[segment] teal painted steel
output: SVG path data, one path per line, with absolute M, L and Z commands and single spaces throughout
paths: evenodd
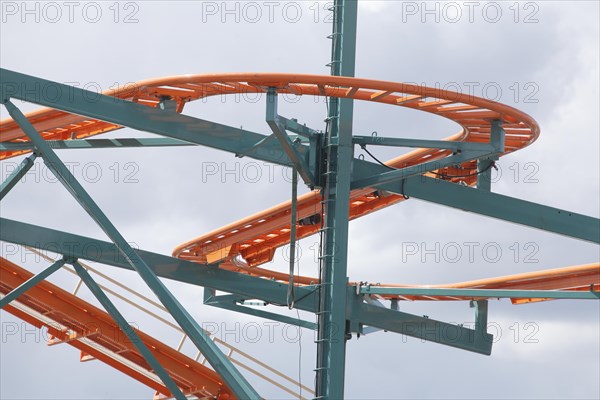
M 492 123 L 491 144 L 431 141 L 370 137 L 364 136 L 352 138 L 353 99 L 329 98 L 328 134 L 324 137 L 318 132 L 277 115 L 276 108 L 268 109 L 274 135 L 268 136 L 175 113 L 172 104 L 164 101 L 158 109 L 93 93 L 80 89 L 1 69 L 1 101 L 6 102 L 10 97 L 166 136 L 159 139 L 130 139 L 55 141 L 45 142 L 13 104 L 8 101 L 7 108 L 31 139 L 32 143 L 0 143 L 0 150 L 38 149 L 48 166 L 115 243 L 108 243 L 3 219 L 0 237 L 4 240 L 36 247 L 46 239 L 62 245 L 60 253 L 67 257 L 83 258 L 137 271 L 147 283 L 238 397 L 258 398 L 257 393 L 203 333 L 198 325 L 159 280 L 157 275 L 266 301 L 276 304 L 285 304 L 289 285 L 219 269 L 215 266 L 200 265 L 152 253 L 133 250 L 60 161 L 52 149 L 201 145 L 286 166 L 296 166 L 311 187 L 326 182 L 324 190 L 325 226 L 322 247 L 323 264 L 319 297 L 313 288 L 295 287 L 295 308 L 318 313 L 317 398 L 343 398 L 346 331 L 359 332 L 362 325 L 404 334 L 483 354 L 491 353 L 491 336 L 485 332 L 487 317 L 487 301 L 476 301 L 476 330 L 469 329 L 367 304 L 348 287 L 346 278 L 349 187 L 371 187 L 424 200 L 593 242 L 600 243 L 600 219 L 492 193 L 489 169 L 497 154 L 504 151 L 504 133 L 499 120 Z M 428 164 L 391 172 L 384 166 L 352 158 L 353 144 L 440 148 L 461 152 L 440 162 L 451 163 L 478 158 L 478 189 L 418 175 L 434 165 Z M 332 75 L 354 76 L 357 1 L 335 0 L 332 57 Z M 597 292 L 538 292 L 548 298 L 598 298 Z M 25 89 L 53 84 L 65 95 L 51 100 Z M 91 256 L 81 249 L 72 249 L 73 240 L 82 245 L 98 246 L 102 254 Z M 531 298 L 536 291 L 520 291 L 495 297 Z M 293 142 L 286 130 L 309 139 L 310 146 Z M 248 313 L 249 309 L 235 303 L 227 304 L 222 297 L 218 302 L 230 309 Z M 10 178 L 0 188 L 2 198 L 20 178 Z M 276 319 L 284 317 L 274 313 L 249 311 L 253 315 Z M 322 158 L 327 153 L 327 171 L 320 171 Z M 30 166 L 26 161 L 15 174 L 24 174 Z M 458 332 L 458 339 L 439 331 Z M 486 291 L 493 294 L 503 294 L 498 291 Z M 318 175 L 326 178 L 315 182 Z
M 298 178 L 297 170 L 293 167 L 292 172 L 292 182 L 291 205 L 290 228 L 290 241 L 289 264 L 289 271 L 288 294 L 286 299 L 286 303 L 289 309 L 293 308 L 295 300 L 294 274 L 295 272 L 296 259 L 297 223 L 297 200 Z
M 278 118 L 279 122 L 282 123 L 286 130 L 297 134 L 300 136 L 307 138 L 312 138 L 310 137 L 323 133 L 321 132 L 301 124 L 295 119 L 288 119 L 284 117 L 279 115 Z
M 495 162 L 499 157 L 499 152 L 492 157 L 488 157 L 479 159 L 477 164 L 478 174 L 476 187 L 481 190 L 491 191 L 491 168 L 495 166 Z M 490 138 L 492 145 L 496 144 L 504 151 L 505 137 L 505 133 L 502 127 L 502 122 L 498 120 L 494 120 L 491 125 Z
M 287 134 L 285 128 L 285 124 L 280 121 L 277 112 L 277 94 L 274 88 L 268 88 L 267 95 L 266 120 L 273 133 L 277 138 L 282 148 L 295 168 L 301 176 L 306 184 L 313 187 L 315 183 L 315 178 L 309 169 L 306 157 L 309 153 L 300 154 L 296 147 Z
M 488 323 L 488 300 L 477 300 L 470 303 L 471 307 L 475 309 L 475 327 L 474 346 L 484 348 L 488 345 L 487 329 Z M 491 347 L 490 350 L 491 353 Z
M 279 143 L 272 141 L 253 149 L 256 144 L 268 136 L 184 115 L 172 111 L 154 108 L 85 90 L 0 68 L 0 85 L 3 99 L 13 98 L 112 123 L 148 132 L 237 154 L 241 154 L 256 159 L 286 166 L 292 165 Z M 27 90 L 34 87 L 56 88 L 57 97 L 50 99 Z M 299 145 L 295 148 L 302 154 L 308 151 L 308 146 Z
M 203 265 L 142 250 L 134 251 L 143 258 L 157 276 L 181 282 L 229 292 L 236 295 L 223 295 L 224 299 L 258 299 L 274 304 L 285 305 L 287 292 L 286 284 L 221 269 L 214 265 Z M 129 263 L 112 243 L 2 218 L 0 218 L 0 240 L 60 254 L 67 258 L 85 259 L 116 267 L 133 270 Z M 382 313 L 377 306 L 368 307 L 363 302 L 363 295 L 357 296 L 355 287 L 347 287 L 347 300 L 346 317 L 354 327 L 364 324 L 395 332 L 397 328 L 390 319 L 394 314 Z M 317 286 L 300 286 L 295 289 L 296 293 L 295 309 L 317 313 Z M 371 311 L 377 314 L 368 318 L 364 316 Z M 404 313 L 405 318 L 409 318 L 410 314 Z
M 127 336 L 130 341 L 138 350 L 174 397 L 179 400 L 187 400 L 187 398 L 182 392 L 167 372 L 141 339 L 137 333 L 118 310 L 88 272 L 76 260 L 71 262 L 76 272 L 92 293 L 118 325 L 122 332 Z
M 445 149 L 459 151 L 472 151 L 493 152 L 497 149 L 492 145 L 487 143 L 463 142 L 457 141 L 435 140 L 400 138 L 395 138 L 375 136 L 363 136 L 355 135 L 353 138 L 353 143 L 360 145 L 389 146 L 396 147 L 421 148 L 432 148 Z
M 325 220 L 321 254 L 320 297 L 318 316 L 317 362 L 316 369 L 316 397 L 320 399 L 340 399 L 344 397 L 345 359 L 346 336 L 347 332 L 346 320 L 347 259 L 349 199 L 353 153 L 352 134 L 353 110 L 353 99 L 332 97 L 329 101 L 328 130 L 325 139 L 324 149 L 327 153 L 327 162 L 323 195 Z M 331 75 L 354 76 L 355 64 L 357 1 L 351 0 L 335 0 L 333 13 L 334 17 L 332 42 Z
M 477 168 L 478 172 L 476 185 L 477 189 L 488 191 L 491 191 L 491 173 L 492 173 L 491 169 L 494 165 L 494 159 L 479 159 L 477 163 Z
M 406 179 L 402 182 L 396 182 L 375 185 L 374 188 L 401 195 L 405 194 L 411 197 L 511 222 L 595 243 L 600 243 L 600 219 L 511 197 L 469 187 L 439 179 L 422 176 L 413 176 Z M 355 181 L 388 172 L 389 168 L 366 161 L 354 159 L 353 176 Z
M 122 138 L 120 139 L 83 139 L 46 141 L 50 148 L 57 150 L 60 149 L 90 149 L 113 148 L 151 147 L 189 146 L 193 146 L 197 144 L 170 138 Z M 31 150 L 35 147 L 32 142 L 0 142 L 0 151 Z
M 397 295 L 402 296 L 404 295 L 437 296 L 479 298 L 507 298 L 520 299 L 538 298 L 561 299 L 589 299 L 596 300 L 600 298 L 600 292 L 590 291 L 528 290 L 492 289 L 455 289 L 433 288 L 409 288 L 395 287 L 373 286 L 361 286 L 358 291 L 362 294 Z
M 204 304 L 220 308 L 238 312 L 262 318 L 278 321 L 283 323 L 313 330 L 317 330 L 317 324 L 313 322 L 307 321 L 301 319 L 290 317 L 276 313 L 249 307 L 237 303 L 245 301 L 239 296 L 232 296 L 226 295 L 214 296 L 214 290 L 204 288 Z M 269 303 L 265 303 L 266 306 Z
M 260 299 L 273 304 L 285 304 L 287 293 L 287 284 L 222 269 L 215 265 L 205 265 L 143 250 L 134 250 L 140 257 L 146 261 L 153 273 L 160 277 L 176 281 L 205 287 L 227 292 L 234 293 L 242 298 Z M 61 254 L 67 257 L 87 260 L 129 270 L 134 270 L 128 261 L 113 243 L 3 218 L 0 218 L 0 240 L 7 242 L 39 249 L 41 251 Z M 300 286 L 295 289 L 296 297 L 295 307 L 301 310 L 312 312 L 317 312 L 316 287 Z M 10 254 L 11 250 L 7 248 L 6 253 Z
M 82 207 L 115 244 L 119 251 L 136 271 L 186 333 L 227 385 L 237 397 L 258 398 L 258 394 L 231 362 L 201 328 L 198 324 L 167 288 L 164 284 L 153 272 L 145 262 L 133 249 L 108 218 L 97 205 L 60 159 L 48 145 L 27 119 L 15 105 L 8 101 L 4 104 L 9 113 L 35 145 L 48 167 Z
M 31 168 L 34 164 L 37 155 L 32 153 L 32 155 L 24 159 L 19 165 L 5 180 L 0 186 L 0 200 L 2 200 L 19 181 Z
M 5 295 L 0 301 L 0 308 L 4 308 L 8 304 L 23 294 L 28 290 L 33 287 L 46 278 L 61 268 L 65 263 L 65 259 L 60 259 L 55 262 L 51 265 L 36 275 L 35 275 L 10 292 Z
M 600 243 L 600 220 L 595 218 L 564 210 L 481 190 L 422 176 L 407 179 L 404 184 L 404 193 L 412 197 L 491 217 L 532 227 L 595 243 Z M 398 184 L 392 192 L 399 193 L 401 188 Z
M 383 330 L 421 339 L 485 355 L 490 355 L 493 342 L 493 336 L 485 331 L 486 326 L 481 324 L 482 316 L 480 312 L 480 330 L 475 330 L 458 325 L 450 324 L 431 319 L 360 302 L 354 302 L 348 317 L 365 325 Z M 348 295 L 356 297 L 356 292 L 350 290 Z
M 425 162 L 417 165 L 394 170 L 385 172 L 370 177 L 352 181 L 351 188 L 354 189 L 377 186 L 405 179 L 412 176 L 419 175 L 442 168 L 483 157 L 489 156 L 490 152 L 470 151 L 467 151 L 452 155 L 442 159 Z
M 352 189 L 382 185 L 401 180 L 455 164 L 460 164 L 464 162 L 477 159 L 483 164 L 483 168 L 479 170 L 478 181 L 478 186 L 481 179 L 482 185 L 487 185 L 489 192 L 490 178 L 491 175 L 489 170 L 494 160 L 498 159 L 499 155 L 504 152 L 505 134 L 500 120 L 493 120 L 492 124 L 489 144 L 481 143 L 444 142 L 456 145 L 460 144 L 471 149 L 457 149 L 455 153 L 442 159 L 426 162 L 413 166 L 380 173 L 364 178 L 355 179 L 352 183 Z M 400 143 L 404 140 L 402 139 L 388 141 L 388 143 Z M 370 140 L 375 141 L 381 139 L 376 136 L 372 136 Z M 416 145 L 418 141 L 410 140 L 409 143 Z M 364 142 L 366 137 L 364 137 L 358 142 Z

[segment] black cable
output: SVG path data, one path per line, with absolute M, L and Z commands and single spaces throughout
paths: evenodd
M 409 196 L 405 194 L 404 189 L 406 179 L 402 179 L 401 184 L 401 195 L 402 195 L 404 199 L 408 200 L 410 198 Z
M 296 309 L 297 319 L 299 324 L 298 325 L 298 341 L 299 345 L 298 368 L 298 372 L 299 394 L 299 398 L 302 399 L 302 341 L 301 343 L 302 337 L 302 329 L 300 325 L 300 321 L 301 321 L 298 307 Z M 301 276 L 300 267 L 300 263 L 298 260 L 298 275 Z
M 492 161 L 486 168 L 480 171 L 478 171 L 474 173 L 459 175 L 448 175 L 431 171 L 430 170 L 431 173 L 444 179 L 461 178 L 476 176 L 484 173 L 488 171 L 493 167 L 495 169 L 497 168 L 494 161 Z
M 361 144 L 361 148 L 372 158 L 377 162 L 383 166 L 391 170 L 395 170 L 396 168 L 391 167 L 387 165 L 381 161 L 376 157 L 367 149 L 365 144 Z
M 391 170 L 396 170 L 396 168 L 391 167 L 382 162 L 376 157 L 367 149 L 365 144 L 362 144 L 361 147 L 368 155 L 381 165 Z M 402 179 L 401 184 L 401 195 L 402 195 L 404 199 L 409 199 L 410 197 L 404 194 L 404 186 L 406 179 Z
M 431 173 L 444 179 L 461 178 L 475 176 L 482 174 L 486 172 L 492 168 L 497 169 L 494 161 L 492 161 L 484 170 L 473 173 L 460 175 L 448 175 L 439 173 L 432 171 L 428 171 Z M 372 158 L 377 162 L 383 166 L 387 168 L 392 170 L 396 170 L 396 168 L 391 167 L 387 165 L 381 161 L 376 157 L 367 149 L 365 144 L 361 144 L 361 148 Z M 402 180 L 402 192 L 404 192 L 403 188 L 405 180 Z M 405 198 L 409 198 L 406 195 Z

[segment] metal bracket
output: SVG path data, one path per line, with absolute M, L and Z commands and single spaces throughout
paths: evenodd
M 240 296 L 234 295 L 215 295 L 216 290 L 206 287 L 204 290 L 204 304 L 211 306 L 242 313 L 262 318 L 273 320 L 300 327 L 315 330 L 317 329 L 317 324 L 312 322 L 290 317 L 275 313 L 248 307 L 238 304 L 240 303 L 244 304 L 247 300 Z M 263 304 L 268 305 L 268 303 Z
M 307 161 L 304 156 L 300 154 L 286 132 L 286 126 L 284 122 L 277 113 L 277 93 L 275 88 L 270 87 L 267 92 L 267 97 L 266 120 L 273 133 L 277 138 L 282 148 L 306 184 L 314 187 L 316 182 L 314 173 L 309 168 Z

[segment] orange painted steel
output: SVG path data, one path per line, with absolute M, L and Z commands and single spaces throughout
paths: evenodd
M 153 375 L 150 367 L 143 357 L 120 329 L 109 314 L 51 283 L 44 280 L 14 301 L 35 312 L 28 313 L 13 305 L 7 305 L 4 310 L 39 328 L 46 327 L 53 337 L 82 351 L 82 360 L 91 356 L 102 361 L 155 390 L 165 396 L 170 397 L 170 393 L 160 380 L 153 379 L 148 375 Z M 217 373 L 147 334 L 136 329 L 138 335 L 173 379 L 186 395 L 195 395 L 199 398 L 212 398 L 227 399 L 234 398 Z M 0 292 L 6 294 L 33 276 L 32 273 L 5 259 L 0 257 Z M 35 318 L 41 314 L 44 318 Z M 93 346 L 86 341 L 94 342 Z
M 488 142 L 492 119 L 501 119 L 506 133 L 505 154 L 517 150 L 533 142 L 539 136 L 539 126 L 530 116 L 511 107 L 492 101 L 466 94 L 408 84 L 354 78 L 313 75 L 287 74 L 234 73 L 230 74 L 188 75 L 149 80 L 108 91 L 104 94 L 154 107 L 165 97 L 177 101 L 177 111 L 181 112 L 187 102 L 218 95 L 242 95 L 264 93 L 268 87 L 276 87 L 279 94 L 343 97 L 397 106 L 430 113 L 452 120 L 463 128 L 460 132 L 445 139 L 453 141 Z M 290 203 L 289 201 L 194 239 L 179 246 L 173 252 L 174 256 L 201 263 L 230 260 L 239 254 L 252 266 L 260 265 L 272 259 L 276 248 L 289 243 L 289 223 Z M 46 140 L 67 140 L 71 138 L 83 138 L 119 129 L 120 126 L 51 109 L 43 109 L 26 115 Z M 349 219 L 354 219 L 403 200 L 403 197 L 369 189 L 352 191 Z M 387 165 L 397 169 L 447 157 L 452 151 L 436 149 L 419 149 L 389 161 Z M 298 220 L 322 214 L 319 192 L 310 192 L 298 198 Z M 29 141 L 13 120 L 0 121 L 0 141 Z M 462 163 L 461 168 L 448 167 L 437 171 L 450 176 L 463 174 L 467 171 L 475 171 L 476 161 Z M 301 239 L 316 233 L 320 228 L 319 224 L 298 226 L 297 237 Z M 450 179 L 473 185 L 476 181 L 476 176 Z M 0 159 L 12 157 L 27 151 L 0 152 Z
M 585 291 L 600 291 L 600 263 L 587 264 L 511 275 L 462 282 L 451 284 L 423 285 L 393 285 L 381 284 L 381 286 L 395 287 L 418 288 L 461 289 L 491 289 L 512 290 Z M 424 296 L 401 296 L 405 300 L 456 300 L 473 299 L 472 297 Z M 515 304 L 519 304 L 533 301 L 548 300 L 545 298 L 535 299 L 526 299 L 519 298 L 510 300 Z M 381 296 L 385 298 L 396 298 L 400 296 Z M 474 299 L 482 299 L 485 297 L 478 297 Z
M 154 107 L 164 98 L 176 100 L 178 112 L 182 112 L 187 102 L 218 95 L 244 95 L 265 93 L 267 88 L 276 86 L 278 93 L 290 95 L 332 96 L 381 103 L 431 113 L 454 121 L 462 128 L 460 132 L 445 139 L 449 141 L 490 142 L 491 121 L 498 119 L 502 121 L 506 136 L 505 154 L 527 146 L 539 137 L 539 126 L 529 115 L 503 104 L 466 94 L 408 84 L 354 78 L 313 75 L 265 73 L 232 73 L 228 74 L 188 75 L 149 80 L 104 92 L 108 95 Z M 201 263 L 220 262 L 222 268 L 259 276 L 286 281 L 287 274 L 256 267 L 272 259 L 275 249 L 288 243 L 290 238 L 290 200 L 208 233 L 178 246 L 172 254 L 176 257 Z M 119 129 L 120 126 L 51 109 L 43 109 L 26 115 L 46 140 L 62 140 L 87 137 Z M 349 218 L 354 219 L 404 200 L 402 196 L 369 189 L 352 190 Z M 322 215 L 321 196 L 316 190 L 299 197 L 297 209 L 298 220 L 310 222 L 297 225 L 297 238 L 301 239 L 316 233 L 320 228 L 318 221 Z M 387 166 L 402 168 L 446 157 L 452 151 L 436 149 L 418 149 L 388 161 Z M 26 137 L 15 122 L 9 119 L 0 122 L 0 141 L 28 141 Z M 448 167 L 437 171 L 448 176 L 459 175 L 476 171 L 476 161 L 462 163 L 460 168 Z M 446 179 L 471 185 L 476 183 L 476 176 Z M 316 283 L 316 278 L 298 277 L 298 284 Z M 20 152 L 0 152 L 0 159 L 24 153 Z M 234 262 L 239 255 L 246 263 Z
M 518 290 L 539 290 L 600 291 L 600 263 L 586 264 L 510 275 L 449 284 L 419 285 L 395 284 L 380 283 L 375 286 L 414 288 L 465 289 L 495 289 Z M 237 259 L 232 263 L 223 263 L 221 267 L 233 271 L 245 273 L 249 275 L 263 277 L 284 282 L 289 281 L 289 274 L 256 267 L 251 267 Z M 473 297 L 463 296 L 455 296 L 387 295 L 375 295 L 381 298 L 417 301 L 418 300 L 462 300 L 473 299 Z M 319 279 L 313 277 L 296 275 L 293 281 L 300 285 L 309 285 L 319 283 Z M 536 299 L 512 299 L 513 305 L 531 301 Z M 348 282 L 352 286 L 361 284 L 359 282 Z M 481 300 L 486 297 L 476 297 Z
M 182 112 L 186 103 L 211 96 L 256 94 L 265 93 L 268 87 L 276 87 L 279 94 L 339 97 L 381 103 L 434 114 L 455 122 L 461 127 L 460 131 L 445 140 L 489 143 L 492 120 L 501 120 L 506 134 L 504 155 L 529 145 L 539 136 L 539 126 L 530 116 L 509 106 L 469 95 L 415 85 L 353 78 L 314 75 L 239 73 L 234 74 L 190 75 L 149 80 L 108 91 L 103 94 L 153 107 L 166 97 L 177 102 L 177 112 Z M 107 313 L 44 280 L 16 300 L 34 312 L 30 314 L 13 305 L 6 306 L 5 310 L 40 328 L 44 325 L 55 338 L 77 348 L 88 357 L 95 357 L 167 396 L 169 392 L 160 381 L 140 371 L 149 371 L 147 363 L 123 334 L 118 341 L 114 337 L 119 328 Z M 257 266 L 272 259 L 276 249 L 290 241 L 290 202 L 288 201 L 179 245 L 173 252 L 173 256 L 201 263 L 219 262 L 221 267 L 246 274 L 284 281 L 288 281 L 289 275 Z M 600 284 L 600 264 L 591 264 L 446 285 L 414 286 L 405 285 L 400 287 L 544 290 L 590 290 Z M 201 398 L 211 394 L 223 399 L 234 397 L 215 372 L 146 334 L 137 332 L 185 394 L 194 394 Z M 46 140 L 82 139 L 123 128 L 117 125 L 52 109 L 42 109 L 26 115 Z M 370 189 L 351 191 L 349 219 L 354 219 L 404 200 L 401 196 Z M 297 211 L 298 218 L 297 237 L 301 239 L 318 232 L 322 218 L 321 195 L 314 191 L 299 197 Z M 451 150 L 419 149 L 388 161 L 387 165 L 394 168 L 403 168 L 446 157 L 451 154 Z M 32 273 L 0 257 L 0 292 L 7 293 L 31 277 Z M 0 122 L 0 141 L 27 142 L 27 138 L 15 122 L 8 118 Z M 476 171 L 476 162 L 470 161 L 459 166 L 441 169 L 437 172 L 448 176 L 462 175 Z M 377 296 L 407 300 L 466 300 L 464 296 Z M 299 276 L 294 280 L 301 285 L 318 283 L 317 278 Z M 477 183 L 474 176 L 446 179 L 471 185 Z M 0 152 L 0 160 L 24 154 L 29 151 Z M 515 303 L 545 299 L 515 299 Z M 52 320 L 64 328 L 60 329 L 46 320 Z M 127 361 L 114 357 L 117 352 Z M 92 332 L 85 326 L 95 326 Z
M 509 106 L 471 95 L 417 85 L 344 77 L 298 74 L 264 73 L 230 73 L 226 74 L 186 75 L 144 81 L 108 91 L 104 94 L 154 107 L 164 98 L 176 100 L 178 112 L 182 112 L 186 103 L 208 97 L 222 95 L 244 96 L 265 93 L 268 87 L 276 87 L 278 94 L 340 97 L 386 104 L 430 113 L 454 121 L 462 128 L 460 132 L 445 139 L 450 141 L 489 142 L 492 120 L 501 119 L 506 135 L 505 154 L 530 145 L 539 135 L 539 126 L 530 116 Z M 287 274 L 256 267 L 272 259 L 275 249 L 289 242 L 290 200 L 268 209 L 203 235 L 179 246 L 173 252 L 173 256 L 201 263 L 220 262 L 222 268 L 278 280 L 287 281 Z M 122 128 L 117 125 L 52 109 L 43 109 L 26 115 L 46 140 L 64 140 L 89 137 Z M 349 219 L 353 219 L 404 200 L 401 196 L 370 189 L 352 190 Z M 298 221 L 310 221 L 297 227 L 298 240 L 317 233 L 320 227 L 318 220 L 322 213 L 320 193 L 314 191 L 298 197 Z M 394 168 L 401 168 L 447 157 L 452 151 L 436 149 L 417 149 L 385 163 Z M 0 141 L 24 142 L 28 140 L 16 123 L 9 119 L 0 122 Z M 462 163 L 460 168 L 449 167 L 437 171 L 448 176 L 459 175 L 476 171 L 476 162 Z M 447 179 L 473 185 L 477 176 Z M 540 273 L 551 280 L 565 271 L 552 270 Z M 316 277 L 298 277 L 296 282 L 300 284 L 316 283 Z M 27 151 L 0 152 L 0 159 L 12 157 Z M 597 283 L 597 267 L 594 277 L 587 276 L 584 286 Z M 498 286 L 489 286 L 501 289 L 501 278 L 496 278 Z M 235 262 L 240 255 L 246 262 Z M 445 284 L 431 287 L 453 287 Z M 568 278 L 572 272 L 566 272 Z

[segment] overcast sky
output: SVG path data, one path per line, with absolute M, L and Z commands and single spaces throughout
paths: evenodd
M 596 217 L 599 213 L 599 3 L 595 1 L 483 2 L 412 2 L 388 1 L 359 3 L 356 75 L 360 77 L 460 89 L 525 110 L 539 122 L 542 136 L 532 146 L 501 159 L 492 191 Z M 1 1 L 0 61 L 1 67 L 96 91 L 145 79 L 172 75 L 226 72 L 287 72 L 328 74 L 331 26 L 326 3 L 309 0 L 300 2 L 102 2 L 46 3 Z M 600 397 L 599 303 L 583 301 L 559 301 L 517 306 L 505 301 L 490 301 L 490 332 L 496 335 L 492 356 L 486 357 L 381 331 L 347 342 L 346 397 L 357 399 L 435 398 L 596 399 Z M 75 174 L 124 235 L 143 249 L 170 255 L 175 245 L 290 198 L 287 170 L 202 147 L 166 149 L 63 151 L 58 155 L 75 168 Z M 600 261 L 599 246 L 412 199 L 350 223 L 349 275 L 352 280 L 398 283 L 447 283 Z M 65 345 L 50 347 L 17 319 L 2 310 L 0 393 L 1 399 L 150 399 L 153 391 L 99 362 L 78 363 L 78 351 Z M 166 282 L 199 322 L 217 329 L 216 335 L 292 376 L 312 386 L 316 347 L 312 331 L 302 331 L 301 350 L 294 331 L 279 323 L 271 332 L 265 321 L 202 305 L 202 288 Z M 104 239 L 102 233 L 39 162 L 2 202 L 2 217 Z M 355 104 L 354 133 L 398 137 L 441 138 L 457 132 L 459 126 L 436 117 L 376 104 Z M 255 102 L 218 98 L 188 105 L 184 113 L 263 133 L 270 132 L 264 120 L 264 97 Z M 401 310 L 449 322 L 468 323 L 474 319 L 467 302 L 447 304 L 401 303 Z M 322 100 L 305 99 L 280 105 L 280 113 L 322 130 L 326 109 Z M 117 301 L 130 322 L 176 346 L 179 336 Z M 317 237 L 301 241 L 300 273 L 317 276 L 314 252 Z M 46 265 L 2 242 L 2 255 L 37 272 Z M 135 273 L 97 266 L 132 287 L 148 293 Z M 251 378 L 263 397 L 286 397 L 269 385 Z M 72 291 L 77 280 L 60 272 L 50 280 Z M 124 129 L 104 137 L 151 137 L 146 133 Z M 287 266 L 280 250 L 269 267 L 285 271 Z M 375 149 L 378 158 L 393 158 L 399 149 Z M 20 158 L 0 163 L 2 180 Z M 260 326 L 260 340 L 250 340 L 248 326 Z M 457 244 L 462 256 L 444 251 Z M 25 112 L 38 107 L 17 101 Z M 466 243 L 478 243 L 472 257 Z M 301 313 L 302 317 L 313 321 L 314 315 Z M 92 299 L 84 289 L 81 296 Z

